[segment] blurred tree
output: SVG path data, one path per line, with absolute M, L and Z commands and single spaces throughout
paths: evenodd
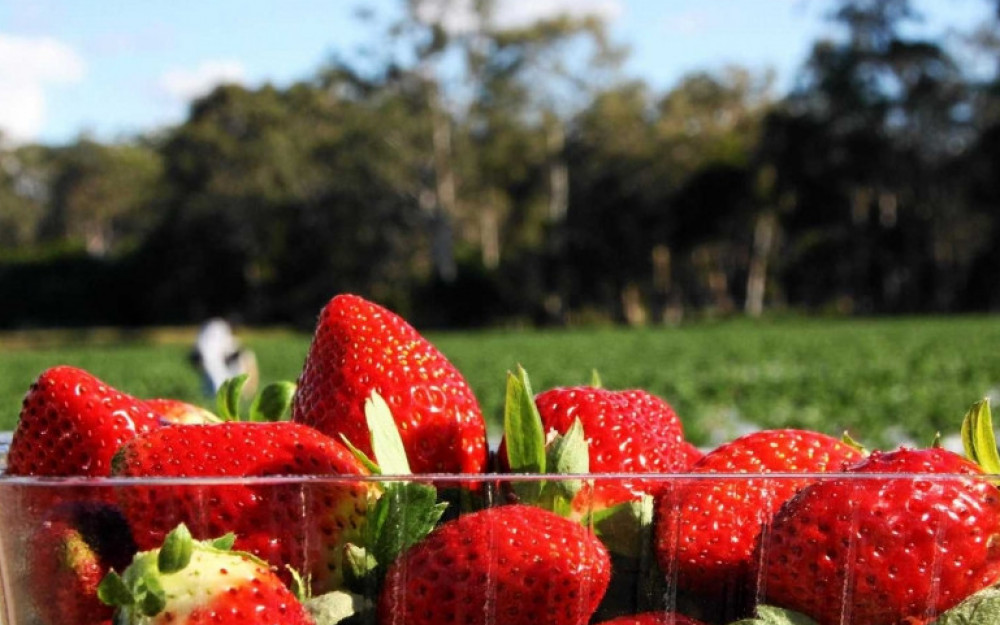
M 49 193 L 49 150 L 38 146 L 5 147 L 0 133 L 0 248 L 11 250 L 27 247 L 36 242 L 40 223 L 43 217 Z
M 568 148 L 570 171 L 570 208 L 566 219 L 567 247 L 560 261 L 563 275 L 572 297 L 569 302 L 572 308 L 613 311 L 615 318 L 625 320 L 626 314 L 622 299 L 632 283 L 649 278 L 656 212 L 665 202 L 669 192 L 662 177 L 655 137 L 652 96 L 644 83 L 635 82 L 602 92 L 575 120 Z M 670 272 L 664 278 L 669 282 Z
M 103 144 L 84 137 L 69 145 L 51 151 L 53 174 L 49 184 L 47 210 L 39 226 L 40 239 L 80 245 L 92 256 L 103 256 L 132 247 L 145 236 L 156 222 L 156 215 L 148 209 L 161 190 L 162 164 L 157 151 L 139 143 Z
M 574 17 L 559 15 L 523 24 L 501 23 L 494 0 L 405 0 L 403 18 L 391 24 L 385 45 L 372 52 L 389 71 L 377 72 L 380 84 L 420 82 L 425 99 L 422 114 L 426 120 L 428 181 L 420 197 L 432 243 L 436 279 L 448 284 L 456 278 L 456 257 L 473 262 L 489 272 L 497 272 L 509 254 L 513 265 L 540 271 L 536 260 L 551 239 L 545 235 L 548 224 L 562 220 L 568 201 L 568 171 L 564 162 L 565 124 L 571 113 L 584 105 L 592 88 L 610 72 L 622 55 L 609 42 L 603 21 L 594 16 Z M 539 286 L 546 282 L 542 276 L 536 276 Z
M 662 153 L 668 154 L 670 170 L 664 172 L 675 190 L 661 243 L 676 252 L 680 268 L 688 272 L 688 302 L 699 308 L 707 307 L 723 313 L 735 312 L 737 296 L 744 297 L 736 283 L 747 276 L 747 267 L 754 248 L 751 234 L 758 228 L 766 228 L 769 221 L 765 216 L 758 222 L 759 201 L 754 186 L 754 155 L 759 139 L 762 119 L 772 102 L 773 75 L 769 72 L 757 75 L 738 67 L 729 67 L 717 74 L 696 73 L 686 77 L 658 103 L 657 135 Z M 770 248 L 762 242 L 757 246 L 760 257 L 755 261 L 765 267 Z
M 983 61 L 1000 59 L 1000 13 L 954 48 L 952 39 L 908 28 L 920 17 L 907 0 L 828 0 L 836 36 L 815 43 L 790 95 L 775 103 L 771 75 L 735 68 L 692 73 L 663 93 L 619 75 L 622 55 L 599 17 L 555 14 L 536 21 L 512 21 L 497 0 L 404 0 L 385 28 L 373 25 L 367 56 L 332 60 L 311 79 L 282 88 L 223 86 L 193 103 L 186 121 L 154 140 L 103 143 L 83 137 L 66 146 L 0 146 L 0 289 L 36 290 L 4 309 L 3 324 L 58 320 L 33 311 L 70 297 L 82 303 L 77 323 L 194 321 L 211 314 L 239 314 L 250 321 L 291 321 L 307 327 L 332 292 L 364 293 L 425 324 L 476 324 L 512 317 L 548 323 L 607 317 L 626 323 L 677 321 L 689 310 L 759 315 L 769 306 L 828 308 L 861 314 L 996 308 L 999 271 L 1000 70 L 984 78 Z M 143 296 L 101 305 L 94 293 L 130 290 Z
M 724 313 L 734 307 L 733 278 L 745 276 L 751 242 L 745 234 L 754 230 L 753 157 L 762 119 L 769 102 L 770 76 L 755 76 L 740 68 L 729 68 L 717 74 L 699 73 L 687 76 L 672 90 L 655 101 L 641 82 L 602 93 L 577 121 L 572 151 L 573 184 L 569 226 L 571 232 L 568 265 L 596 271 L 596 280 L 577 279 L 581 289 L 594 288 L 583 300 L 618 312 L 619 318 L 634 323 L 646 320 L 651 312 L 653 320 L 679 319 L 685 306 L 713 306 Z
M 477 220 L 484 266 L 495 269 L 508 255 L 515 270 L 515 283 L 533 286 L 534 314 L 548 321 L 564 322 L 567 310 L 566 272 L 543 260 L 561 257 L 570 236 L 565 222 L 570 200 L 570 176 L 566 156 L 567 127 L 572 117 L 585 107 L 597 92 L 615 81 L 624 52 L 609 41 L 605 22 L 596 15 L 557 15 L 523 25 L 505 26 L 497 23 L 487 8 L 482 12 L 482 35 L 466 48 L 466 60 L 475 90 L 466 117 L 473 158 L 466 161 L 476 167 L 467 175 L 469 204 Z
M 918 18 L 906 0 L 841 0 L 833 16 L 846 32 L 844 40 L 820 42 L 815 46 L 798 87 L 769 121 L 762 147 L 762 159 L 777 169 L 776 192 L 793 200 L 794 209 L 781 220 L 791 243 L 784 260 L 784 277 L 791 300 L 818 305 L 837 298 L 847 310 L 892 312 L 946 309 L 982 243 L 961 225 L 976 221 L 956 199 L 957 187 L 945 173 L 948 162 L 967 148 L 974 134 L 966 119 L 971 97 L 963 74 L 945 50 L 934 42 L 903 37 L 905 22 Z
M 352 93 L 357 84 L 327 75 L 323 84 L 299 83 L 283 91 L 268 86 L 254 91 L 234 86 L 221 87 L 194 104 L 189 120 L 178 128 L 163 149 L 172 190 L 171 213 L 146 255 L 167 255 L 170 274 L 157 301 L 184 308 L 173 313 L 188 318 L 210 314 L 240 313 L 252 319 L 275 318 L 311 324 L 316 312 L 335 291 L 359 291 L 405 307 L 412 255 L 420 249 L 419 236 L 407 241 L 419 173 L 411 160 L 408 99 L 389 93 L 360 97 Z M 216 286 L 205 284 L 205 266 L 214 267 Z M 179 299 L 178 294 L 199 294 Z M 217 242 L 208 246 L 209 235 Z

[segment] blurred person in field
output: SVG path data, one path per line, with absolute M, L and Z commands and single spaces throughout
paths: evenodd
M 240 344 L 227 321 L 221 318 L 212 318 L 203 323 L 198 333 L 195 344 L 190 356 L 192 362 L 201 371 L 205 393 L 211 396 L 215 394 L 226 380 L 245 373 L 249 376 L 243 392 L 244 396 L 251 396 L 255 393 L 258 382 L 258 367 L 254 352 Z

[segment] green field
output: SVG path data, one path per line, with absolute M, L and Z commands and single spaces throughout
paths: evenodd
M 1000 384 L 1000 316 L 944 319 L 743 321 L 693 324 L 681 327 L 632 330 L 618 328 L 545 331 L 499 330 L 469 333 L 437 333 L 428 335 L 467 376 L 493 425 L 501 414 L 505 372 L 520 363 L 530 372 L 536 391 L 556 385 L 585 383 L 596 368 L 609 388 L 642 387 L 672 402 L 696 444 L 734 436 L 740 420 L 767 427 L 800 426 L 837 434 L 847 430 L 869 445 L 892 444 L 904 436 L 929 443 L 935 432 L 954 433 L 967 406 Z M 84 367 L 118 388 L 142 396 L 172 396 L 208 405 L 200 394 L 199 379 L 185 359 L 194 330 L 184 329 L 146 333 L 0 334 L 0 428 L 9 429 L 15 424 L 21 398 L 33 378 L 45 367 L 63 363 Z M 263 381 L 296 378 L 308 346 L 309 336 L 281 331 L 243 332 L 244 341 L 257 351 Z

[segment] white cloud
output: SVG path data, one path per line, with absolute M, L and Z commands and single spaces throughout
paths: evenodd
M 244 84 L 247 73 L 246 67 L 240 62 L 235 60 L 210 60 L 203 62 L 193 69 L 174 68 L 168 71 L 162 75 L 158 83 L 161 90 L 175 100 L 187 101 L 206 94 L 219 84 Z
M 33 140 L 41 131 L 45 123 L 47 89 L 53 86 L 79 83 L 86 75 L 86 65 L 81 56 L 70 46 L 52 38 L 12 36 L 0 33 L 0 124 L 0 128 L 7 139 L 17 142 Z
M 514 28 L 528 25 L 538 20 L 563 15 L 583 16 L 588 15 L 595 15 L 611 21 L 619 17 L 623 11 L 622 0 L 502 0 L 496 4 L 495 25 L 500 28 Z M 440 22 L 448 32 L 457 33 L 470 32 L 476 25 L 476 17 L 472 0 L 436 0 L 418 5 L 418 17 L 425 22 Z
M 665 23 L 666 30 L 673 34 L 686 36 L 697 35 L 707 31 L 717 23 L 717 15 L 705 10 L 695 9 L 670 15 L 666 18 Z

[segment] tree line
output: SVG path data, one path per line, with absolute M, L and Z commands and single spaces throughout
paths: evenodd
M 377 45 L 360 58 L 333 58 L 310 78 L 282 88 L 224 85 L 192 103 L 184 123 L 123 141 L 101 142 L 85 137 L 63 146 L 0 146 L 0 326 L 187 323 L 222 314 L 253 323 L 311 324 L 324 302 L 337 291 L 365 294 L 426 325 L 457 327 L 495 323 L 675 323 L 693 315 L 759 315 L 776 310 L 861 314 L 942 313 L 996 310 L 1000 304 L 1000 76 L 995 69 L 1000 43 L 996 19 L 959 38 L 958 48 L 907 34 L 917 14 L 907 0 L 835 0 L 827 4 L 840 35 L 815 42 L 790 92 L 778 96 L 771 75 L 736 67 L 690 74 L 664 92 L 621 71 L 626 52 L 611 41 L 600 18 L 560 16 L 517 27 L 497 27 L 493 2 L 477 2 L 470 25 L 455 30 L 430 9 L 441 3 L 405 0 L 404 17 L 387 28 L 367 21 Z M 966 57 L 995 66 L 970 72 Z

